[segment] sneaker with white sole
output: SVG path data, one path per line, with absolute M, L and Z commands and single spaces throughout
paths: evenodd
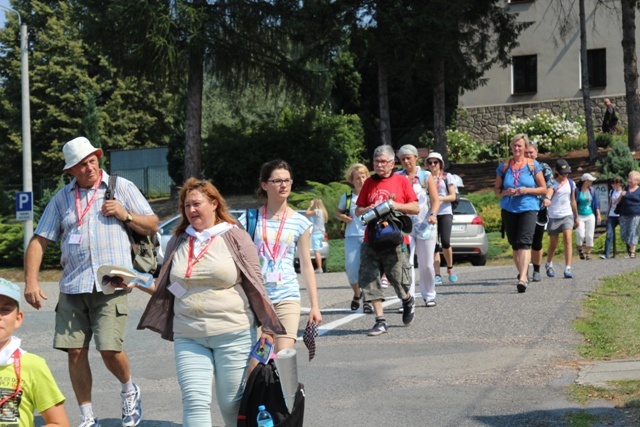
M 373 327 L 373 328 L 368 331 L 367 334 L 369 336 L 377 336 L 387 332 L 387 326 L 385 322 L 376 322 Z
M 532 275 L 532 279 L 530 279 L 534 282 L 540 282 L 541 280 L 541 275 L 539 271 L 533 271 Z
M 564 278 L 573 278 L 572 268 L 570 266 L 566 266 L 564 272 Z
M 548 277 L 555 277 L 556 275 L 555 271 L 552 264 L 547 262 L 545 265 L 546 273 Z
M 425 303 L 426 307 L 435 307 L 437 304 L 434 298 L 429 300 L 425 300 Z
M 434 281 L 436 285 L 441 284 L 443 283 L 441 275 L 436 275 Z
M 133 427 L 138 425 L 142 419 L 141 394 L 139 387 L 133 383 L 134 391 L 125 393 L 121 393 L 122 403 L 122 427 Z
M 383 275 L 380 280 L 382 289 L 383 288 L 388 288 L 390 284 L 388 280 L 385 275 Z
M 99 421 L 98 418 L 92 417 L 85 417 L 81 415 L 80 417 L 81 419 L 81 423 L 80 421 L 79 427 L 100 427 Z

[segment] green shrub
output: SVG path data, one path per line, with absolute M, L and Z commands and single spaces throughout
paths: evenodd
M 633 157 L 626 143 L 614 137 L 612 148 L 609 152 L 607 157 L 602 160 L 598 160 L 596 165 L 600 174 L 600 179 L 611 179 L 617 176 L 622 177 L 624 180 L 632 170 L 638 170 L 638 163 Z
M 333 182 L 325 185 L 321 183 L 310 181 L 306 181 L 310 188 L 308 191 L 296 192 L 291 193 L 288 200 L 289 204 L 296 209 L 307 209 L 314 198 L 318 198 L 322 199 L 328 214 L 328 221 L 325 226 L 329 239 L 337 239 L 341 237 L 340 232 L 341 222 L 334 217 L 342 194 L 351 192 L 351 188 L 346 184 L 338 182 Z
M 484 144 L 480 144 L 473 141 L 472 137 L 468 133 L 451 129 L 446 130 L 446 141 L 448 157 L 449 161 L 453 163 L 469 163 L 478 161 L 478 157 L 483 151 Z M 433 149 L 434 143 L 433 135 L 430 131 L 422 134 L 419 138 L 419 144 L 428 148 Z
M 608 148 L 612 145 L 613 141 L 613 135 L 608 133 L 600 133 L 598 134 L 597 134 L 595 139 L 596 141 L 596 145 L 601 148 Z
M 512 116 L 509 123 L 501 126 L 500 129 L 501 140 L 505 140 L 510 141 L 513 136 L 520 133 L 527 134 L 530 140 L 538 145 L 538 150 L 543 153 L 550 152 L 554 152 L 554 150 L 569 150 L 565 146 L 568 141 L 578 139 L 583 128 L 582 123 L 583 119 L 573 120 L 568 118 L 566 114 L 555 115 L 548 111 L 542 111 L 530 118 L 520 118 Z
M 477 210 L 479 215 L 482 219 L 484 224 L 485 230 L 488 232 L 495 232 L 500 231 L 501 227 L 501 210 L 499 204 L 488 204 Z

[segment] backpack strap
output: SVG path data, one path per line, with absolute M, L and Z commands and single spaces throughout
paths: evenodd
M 108 187 L 105 193 L 105 199 L 108 200 L 114 200 L 115 198 L 115 194 L 116 182 L 118 177 L 117 173 L 109 176 L 109 182 Z
M 258 209 L 247 209 L 246 212 L 246 222 L 247 226 L 246 230 L 249 234 L 251 237 L 254 241 L 257 224 L 258 213 Z
M 351 201 L 353 194 L 353 193 L 351 190 L 349 193 L 345 193 L 346 197 L 346 201 L 345 210 L 347 213 L 350 211 Z

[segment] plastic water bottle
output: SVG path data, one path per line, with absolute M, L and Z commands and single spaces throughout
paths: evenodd
M 271 415 L 266 409 L 264 405 L 260 405 L 258 408 L 259 412 L 257 416 L 257 421 L 258 427 L 274 427 L 274 423 Z

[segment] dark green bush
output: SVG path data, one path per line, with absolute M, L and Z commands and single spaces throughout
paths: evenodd
M 626 143 L 614 137 L 613 141 L 612 148 L 609 152 L 607 157 L 602 160 L 599 160 L 596 164 L 601 175 L 600 176 L 601 179 L 611 179 L 617 176 L 621 177 L 625 182 L 630 171 L 638 169 L 638 163 L 633 157 Z
M 612 145 L 613 139 L 613 135 L 608 133 L 600 133 L 596 135 L 596 145 L 601 148 L 608 148 Z
M 259 171 L 262 164 L 267 161 L 278 158 L 282 158 L 291 164 L 294 174 L 294 185 L 308 181 L 324 183 L 340 180 L 346 168 L 353 163 L 362 161 L 364 153 L 364 135 L 360 119 L 355 115 L 335 115 L 318 108 L 302 108 L 296 109 L 285 109 L 276 123 L 270 122 L 262 122 L 254 128 L 223 126 L 213 127 L 211 134 L 207 139 L 203 155 L 203 174 L 224 192 L 228 194 L 253 192 L 257 187 Z

